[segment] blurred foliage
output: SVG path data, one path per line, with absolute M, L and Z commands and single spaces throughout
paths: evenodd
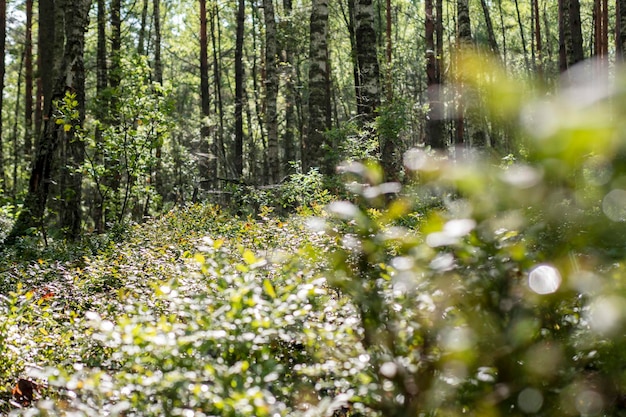
M 626 303 L 625 269 L 626 171 L 623 114 L 626 108 L 626 84 L 618 77 L 613 85 L 579 79 L 576 71 L 558 94 L 542 95 L 534 85 L 517 83 L 492 68 L 488 75 L 471 69 L 486 64 L 467 58 L 463 88 L 479 90 L 496 102 L 490 112 L 494 124 L 505 123 L 524 152 L 500 157 L 457 148 L 453 156 L 418 147 L 404 154 L 404 184 L 386 183 L 380 166 L 366 161 L 350 161 L 341 166 L 347 198 L 331 198 L 317 172 L 295 175 L 281 186 L 280 204 L 266 205 L 265 189 L 235 213 L 217 206 L 196 205 L 175 209 L 142 225 L 125 224 L 117 233 L 88 240 L 80 247 L 50 246 L 44 253 L 24 240 L 21 247 L 6 249 L 0 261 L 0 410 L 13 415 L 132 416 L 278 416 L 523 416 L 626 415 L 625 323 Z M 34 406 L 24 409 L 10 400 L 11 387 L 20 377 L 33 379 L 42 386 Z

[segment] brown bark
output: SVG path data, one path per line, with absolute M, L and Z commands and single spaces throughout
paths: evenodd
M 82 142 L 78 138 L 73 136 L 74 130 L 66 131 L 62 123 L 58 125 L 55 120 L 56 110 L 50 105 L 43 133 L 38 141 L 30 176 L 28 192 L 22 210 L 5 242 L 12 243 L 19 237 L 28 233 L 31 228 L 44 229 L 44 216 L 54 163 L 54 152 L 62 141 L 69 151 L 67 164 L 74 168 L 81 163 L 81 155 L 84 150 Z M 40 15 L 40 27 L 43 33 L 50 29 L 50 24 L 56 19 L 63 20 L 65 31 L 65 46 L 59 74 L 52 89 L 51 104 L 54 98 L 63 99 L 67 90 L 75 92 L 78 103 L 79 125 L 84 117 L 84 67 L 83 63 L 84 43 L 84 35 L 88 22 L 88 15 L 91 0 L 72 0 L 66 2 L 60 10 L 56 8 L 62 5 L 56 3 L 54 12 L 65 11 L 62 19 L 60 14 Z M 61 226 L 65 228 L 68 238 L 74 239 L 80 236 L 81 216 L 80 209 L 82 177 L 78 171 L 68 178 L 67 187 L 61 190 L 65 198 L 61 218 Z M 64 193 L 69 190 L 73 192 Z
M 481 5 L 483 12 L 484 17 L 487 30 L 488 40 L 490 50 L 493 54 L 498 55 L 499 53 L 499 49 L 494 30 L 489 8 L 487 4 L 486 0 L 481 0 Z
M 238 0 L 238 6 L 236 16 L 236 33 L 235 56 L 235 129 L 234 156 L 234 160 L 235 174 L 238 179 L 241 179 L 243 172 L 243 114 L 244 78 L 243 55 L 244 30 L 245 12 L 245 0 Z
M 438 66 L 438 58 L 436 55 L 435 36 L 435 29 L 436 27 L 432 0 L 425 0 L 425 18 L 426 65 L 427 87 L 427 95 L 429 108 L 427 116 L 426 127 L 426 138 L 425 142 L 434 149 L 441 149 L 445 148 L 445 139 L 443 136 L 443 107 L 441 102 L 440 93 L 441 89 Z
M 33 123 L 33 47 L 32 43 L 33 9 L 33 0 L 26 0 L 26 16 L 25 39 L 24 80 L 25 89 L 24 114 L 24 154 L 27 156 L 31 154 L 32 147 Z
M 210 141 L 210 128 L 209 124 L 210 108 L 209 74 L 208 53 L 207 14 L 206 0 L 199 0 L 200 30 L 199 38 L 200 76 L 200 83 L 201 113 L 203 117 L 201 128 L 201 141 L 198 158 L 198 166 L 201 178 L 208 178 L 210 184 L 214 187 L 217 176 L 217 161 L 214 151 L 212 156 L 209 141 Z
M 2 51 L 4 57 L 6 45 L 6 0 L 0 0 L 0 51 Z M 3 149 L 3 124 L 2 117 L 0 117 L 0 188 L 5 189 L 6 185 L 5 162 Z M 2 115 L 4 103 L 3 99 L 4 91 L 5 65 L 4 58 L 0 64 L 0 115 Z

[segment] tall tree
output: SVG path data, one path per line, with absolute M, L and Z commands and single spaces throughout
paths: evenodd
M 267 130 L 267 135 L 269 174 L 269 183 L 277 183 L 280 179 L 280 169 L 278 135 L 277 102 L 278 92 L 277 55 L 276 23 L 273 0 L 263 0 L 264 17 L 265 25 L 265 122 Z
M 5 72 L 5 62 L 4 58 L 0 64 L 0 189 L 4 189 L 6 186 L 5 166 L 3 140 L 3 121 L 1 115 L 3 114 L 4 104 L 3 98 L 5 82 L 4 84 Z M 6 0 L 0 0 L 0 51 L 2 51 L 4 57 L 6 45 Z
M 65 45 L 59 74 L 54 83 L 50 100 L 50 106 L 45 123 L 43 134 L 38 139 L 30 175 L 29 188 L 21 211 L 6 241 L 10 244 L 33 228 L 42 228 L 53 168 L 55 151 L 62 140 L 70 148 L 68 163 L 75 164 L 81 163 L 82 142 L 74 134 L 76 129 L 81 123 L 84 116 L 84 37 L 87 26 L 91 0 L 68 0 L 63 4 Z M 76 238 L 80 235 L 81 216 L 80 212 L 81 190 L 81 176 L 79 171 L 71 176 L 71 182 L 65 191 L 72 189 L 73 193 L 67 193 L 63 196 L 69 200 L 65 202 L 64 210 L 61 214 L 61 225 L 67 228 L 67 237 Z M 57 123 L 59 113 L 63 113 L 62 102 L 53 99 L 65 99 L 68 94 L 75 94 L 76 106 L 79 115 L 77 120 Z M 49 24 L 55 25 L 54 21 L 56 14 L 40 15 L 40 29 L 49 30 Z M 55 13 L 61 2 L 55 3 Z M 70 129 L 65 128 L 67 124 L 72 124 Z
M 209 125 L 210 107 L 209 75 L 208 52 L 207 15 L 206 0 L 199 0 L 200 28 L 199 44 L 200 50 L 200 86 L 201 110 L 203 118 L 201 130 L 201 139 L 200 154 L 198 158 L 199 164 L 200 174 L 202 178 L 209 177 L 209 181 L 213 182 L 217 176 L 217 159 L 214 151 L 212 156 L 209 150 L 209 143 L 210 129 Z
M 290 164 L 296 160 L 295 133 L 295 101 L 296 101 L 294 57 L 295 52 L 293 35 L 293 7 L 292 0 L 283 0 L 283 6 L 285 17 L 282 21 L 283 28 L 282 59 L 281 65 L 285 82 L 284 91 L 284 99 L 285 103 L 284 112 L 285 125 L 283 139 L 284 158 L 283 167 L 285 172 L 289 172 Z
M 536 59 L 535 66 L 540 77 L 543 73 L 543 53 L 541 33 L 541 19 L 539 11 L 539 0 L 532 0 L 532 11 L 534 18 L 534 26 L 533 35 L 536 54 Z
M 358 67 L 359 71 L 360 89 L 359 101 L 357 103 L 357 113 L 362 116 L 365 122 L 373 121 L 376 109 L 380 104 L 380 74 L 377 56 L 377 35 L 374 22 L 375 14 L 374 5 L 372 0 L 357 0 L 355 17 L 356 27 L 355 35 Z
M 626 40 L 626 36 L 624 36 L 626 28 L 626 15 L 623 14 L 626 13 L 625 6 L 626 8 L 626 0 L 616 0 L 615 15 L 615 43 L 616 59 L 619 63 L 623 60 L 624 56 L 624 49 L 626 46 L 622 43 Z
M 243 174 L 243 117 L 244 95 L 244 76 L 243 53 L 245 15 L 245 0 L 238 0 L 238 4 L 236 16 L 236 33 L 235 56 L 235 125 L 234 158 L 235 176 L 240 179 Z
M 217 1 L 213 1 L 210 11 L 210 18 L 213 64 L 213 74 L 214 92 L 216 95 L 216 100 L 214 100 L 214 110 L 218 117 L 219 121 L 218 128 L 215 132 L 215 136 L 214 141 L 216 150 L 215 155 L 218 160 L 217 173 L 219 173 L 220 165 L 226 172 L 228 166 L 226 162 L 226 154 L 224 144 L 224 115 L 222 95 L 221 38 L 221 26 L 216 25 L 216 21 L 220 21 L 219 8 Z
M 32 38 L 33 16 L 33 0 L 26 0 L 26 17 L 24 55 L 24 83 L 25 87 L 24 116 L 24 155 L 30 155 L 32 147 L 33 105 L 33 47 Z
M 437 48 L 435 44 L 436 21 L 434 13 L 432 0 L 425 0 L 425 36 L 426 58 L 427 91 L 428 107 L 428 111 L 425 130 L 426 136 L 425 143 L 429 145 L 434 149 L 443 149 L 445 146 L 445 141 L 443 127 L 443 104 L 441 103 L 440 92 L 442 87 L 440 81 L 439 60 L 437 54 Z
M 67 156 L 60 162 L 64 165 L 62 172 L 63 178 L 62 182 L 66 187 L 60 191 L 64 197 L 63 209 L 60 215 L 60 225 L 69 239 L 78 240 L 81 234 L 82 220 L 82 172 L 80 168 L 84 162 L 85 154 L 85 146 L 79 131 L 82 127 L 85 117 L 85 71 L 84 64 L 85 32 L 89 22 L 89 11 L 91 4 L 91 0 L 69 0 L 65 6 L 65 50 L 62 70 L 64 87 L 57 86 L 58 92 L 65 88 L 65 106 L 76 111 L 78 116 L 74 119 L 74 114 L 69 113 L 64 116 L 64 124 L 55 126 L 54 133 L 61 140 Z M 67 129 L 68 123 L 73 126 Z
M 97 145 L 97 150 L 94 158 L 104 165 L 102 154 L 98 148 L 102 146 L 103 140 L 102 139 L 103 127 L 108 117 L 107 110 L 108 112 L 110 102 L 107 98 L 108 79 L 107 54 L 107 20 L 106 0 L 97 0 L 97 39 L 96 62 L 96 92 L 97 106 L 95 110 L 95 116 L 103 126 L 97 126 L 94 134 Z M 104 208 L 107 192 L 105 188 L 98 182 L 102 180 L 96 176 L 97 185 L 95 188 L 95 193 L 93 209 L 93 217 L 95 230 L 99 233 L 103 233 L 105 229 Z
M 481 0 L 481 5 L 483 12 L 484 17 L 487 30 L 489 48 L 493 54 L 498 55 L 499 53 L 499 49 L 494 30 L 489 7 L 486 0 Z
M 470 48 L 473 42 L 472 38 L 470 17 L 468 0 L 457 0 L 457 36 L 458 48 L 463 49 Z M 465 107 L 463 101 L 467 99 L 467 98 L 462 97 L 463 91 L 462 86 L 458 86 L 456 117 L 456 143 L 460 144 L 465 142 L 465 122 L 464 111 Z
M 147 27 L 148 7 L 149 8 L 148 0 L 142 0 L 142 7 L 141 18 L 138 37 L 138 45 L 137 50 L 139 55 L 144 55 L 146 52 L 146 48 L 145 44 Z
M 322 173 L 331 174 L 334 168 L 332 161 L 328 157 L 333 149 L 324 132 L 331 126 L 331 103 L 328 43 L 328 19 L 329 15 L 328 0 L 313 0 L 310 19 L 309 90 L 309 98 L 307 131 L 302 151 L 303 167 L 307 172 L 309 168 L 318 167 Z
M 530 66 L 527 49 L 526 38 L 523 24 L 520 11 L 519 2 L 518 0 L 515 0 L 515 6 L 517 17 L 518 26 L 520 31 L 520 38 L 521 40 L 526 71 L 530 71 Z

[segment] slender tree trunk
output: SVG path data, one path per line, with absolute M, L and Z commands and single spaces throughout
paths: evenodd
M 160 0 L 153 0 L 153 12 L 154 34 L 154 65 L 153 63 L 154 80 L 158 83 L 163 83 L 163 73 L 161 57 L 161 21 Z
M 560 72 L 566 71 L 568 67 L 568 59 L 567 46 L 568 38 L 571 38 L 571 33 L 569 29 L 569 0 L 558 0 L 558 7 L 559 11 L 558 15 L 559 27 L 559 68 Z
M 139 55 L 143 55 L 146 54 L 146 49 L 145 44 L 146 36 L 147 20 L 149 4 L 148 5 L 148 0 L 143 0 L 142 4 L 142 8 L 141 19 L 138 38 L 138 45 L 137 50 Z
M 393 88 L 392 45 L 392 7 L 391 0 L 386 0 L 386 64 L 387 68 L 386 75 L 386 93 L 387 101 L 391 102 L 393 98 Z
M 534 40 L 536 55 L 536 67 L 539 77 L 543 77 L 543 53 L 541 33 L 541 21 L 539 5 L 539 0 L 532 0 L 533 11 L 534 17 Z
M 235 127 L 234 158 L 235 174 L 238 179 L 241 179 L 243 172 L 243 110 L 244 77 L 243 56 L 244 29 L 245 13 L 245 0 L 238 0 L 238 5 L 236 17 L 236 33 L 235 56 Z
M 219 20 L 219 8 L 217 2 L 213 0 L 210 15 L 210 19 L 212 46 L 213 65 L 214 69 L 213 74 L 214 91 L 217 96 L 217 100 L 214 100 L 214 104 L 215 112 L 218 116 L 219 122 L 219 126 L 215 133 L 214 141 L 216 144 L 216 157 L 218 158 L 217 171 L 219 175 L 220 167 L 220 163 L 225 173 L 229 171 L 226 159 L 226 153 L 224 145 L 224 115 L 222 95 L 221 60 L 221 33 L 220 26 L 217 27 L 217 35 L 215 22 Z
M 354 87 L 356 103 L 362 102 L 358 62 L 357 55 L 355 19 L 356 9 L 355 0 L 347 0 L 347 14 L 343 7 L 343 2 L 340 2 L 345 23 L 348 30 L 350 42 L 350 55 L 352 63 L 354 83 Z
M 268 160 L 269 168 L 269 183 L 278 183 L 280 180 L 280 168 L 278 136 L 277 102 L 278 90 L 278 80 L 276 60 L 277 53 L 276 24 L 273 0 L 263 0 L 265 27 L 265 121 L 267 128 Z
M 376 48 L 377 42 L 377 36 L 374 21 L 374 6 L 372 0 L 357 0 L 356 7 L 356 44 L 360 83 L 361 92 L 360 96 L 361 100 L 357 104 L 357 113 L 362 116 L 365 123 L 374 121 L 375 116 L 375 111 L 380 104 L 380 74 Z
M 520 36 L 523 50 L 524 60 L 527 73 L 531 68 L 528 56 L 526 40 L 525 33 L 520 12 L 519 1 L 515 0 L 515 5 L 517 17 L 517 20 L 520 32 Z
M 486 0 L 481 0 L 481 5 L 483 12 L 485 20 L 486 27 L 487 29 L 488 41 L 491 52 L 496 55 L 499 55 L 499 49 L 495 34 L 491 17 L 489 7 Z
M 97 0 L 97 40 L 96 63 L 96 92 L 98 103 L 97 110 L 95 116 L 104 124 L 108 118 L 107 111 L 111 102 L 107 99 L 106 90 L 108 86 L 107 49 L 107 38 L 106 34 L 107 20 L 106 0 Z M 106 193 L 102 178 L 96 176 L 96 193 L 93 214 L 95 230 L 99 233 L 103 233 L 105 229 L 104 208 L 106 197 Z M 95 132 L 95 140 L 98 145 L 94 156 L 94 162 L 98 164 L 104 164 L 103 154 L 97 150 L 103 144 L 102 131 L 98 126 Z
M 302 152 L 303 166 L 305 172 L 314 167 L 319 168 L 322 173 L 329 174 L 333 171 L 334 161 L 329 160 L 329 154 L 332 148 L 324 132 L 331 126 L 331 108 L 330 83 L 328 47 L 328 0 L 313 0 L 310 21 L 310 53 L 309 82 L 309 102 L 308 108 L 309 114 L 305 139 Z
M 501 34 L 502 38 L 502 54 L 503 64 L 506 69 L 507 66 L 507 52 L 506 33 L 506 29 L 504 21 L 504 12 L 502 6 L 502 0 L 498 0 L 498 5 L 500 21 Z
M 32 150 L 33 120 L 33 56 L 32 33 L 33 0 L 26 0 L 26 16 L 25 39 L 25 55 L 24 68 L 25 80 L 24 123 L 24 155 L 29 156 Z
M 426 57 L 426 65 L 428 110 L 426 125 L 426 138 L 425 143 L 429 145 L 434 149 L 441 149 L 445 148 L 445 139 L 443 133 L 443 116 L 442 112 L 443 108 L 441 101 L 440 94 L 441 87 L 438 75 L 438 58 L 436 55 L 435 36 L 435 19 L 433 11 L 433 0 L 425 0 L 425 35 Z
M 473 43 L 471 31 L 471 25 L 468 0 L 457 0 L 457 18 L 458 34 L 457 38 L 458 42 L 458 46 L 461 50 L 471 48 Z M 457 93 L 456 126 L 456 133 L 455 144 L 461 144 L 465 142 L 465 106 L 463 100 L 466 100 L 467 98 L 462 97 L 463 86 L 459 84 Z
M 199 169 L 201 178 L 208 178 L 211 185 L 215 187 L 215 181 L 217 177 L 217 164 L 216 149 L 210 149 L 209 141 L 210 139 L 210 128 L 209 124 L 210 108 L 209 73 L 208 54 L 207 13 L 206 0 L 199 0 L 200 28 L 199 44 L 200 52 L 200 68 L 201 112 L 203 117 L 201 131 L 201 142 L 198 160 Z
M 1 116 L 3 113 L 4 107 L 3 109 L 4 103 L 3 99 L 4 91 L 5 65 L 4 58 L 0 64 L 0 189 L 6 190 L 6 185 L 5 160 L 4 156 L 3 119 Z M 6 39 L 6 0 L 0 0 L 0 49 L 3 53 L 5 57 Z
M 624 36 L 626 29 L 626 0 L 616 0 L 615 23 L 615 39 L 616 61 L 621 62 L 626 55 L 624 54 L 626 46 L 624 43 L 626 40 L 626 36 Z
M 283 147 L 285 154 L 283 166 L 284 171 L 289 173 L 291 168 L 290 164 L 296 160 L 295 139 L 294 132 L 296 128 L 295 123 L 295 105 L 296 95 L 295 88 L 294 55 L 294 41 L 292 37 L 293 29 L 292 18 L 293 20 L 292 0 L 283 0 L 283 7 L 285 15 L 283 33 L 288 34 L 284 37 L 282 49 L 282 61 L 283 74 L 285 82 L 284 91 L 284 103 L 285 125 L 283 139 Z

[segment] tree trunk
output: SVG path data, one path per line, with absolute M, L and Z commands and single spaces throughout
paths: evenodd
M 33 118 L 33 58 L 32 35 L 33 0 L 26 0 L 26 15 L 25 38 L 25 54 L 24 69 L 25 79 L 24 124 L 24 155 L 29 156 L 32 150 Z
M 65 34 L 66 41 L 63 68 L 64 76 L 57 87 L 58 92 L 64 87 L 67 95 L 68 90 L 75 94 L 77 105 L 75 109 L 79 117 L 71 122 L 73 126 L 70 130 L 65 130 L 62 124 L 54 127 L 57 136 L 64 140 L 67 151 L 67 157 L 65 161 L 65 178 L 64 182 L 67 186 L 65 190 L 61 190 L 64 197 L 64 209 L 61 214 L 61 226 L 70 240 L 78 240 L 81 234 L 82 222 L 81 206 L 82 200 L 82 172 L 80 168 L 84 162 L 85 150 L 84 142 L 77 131 L 83 126 L 85 115 L 85 73 L 84 64 L 85 32 L 89 22 L 89 11 L 91 4 L 91 0 L 73 0 L 66 3 Z
M 3 104 L 5 69 L 5 64 L 4 59 L 0 63 L 0 188 L 4 190 L 6 186 L 5 162 L 3 149 L 3 121 L 1 116 L 3 113 Z M 6 39 L 6 0 L 0 0 L 0 49 L 3 53 L 5 57 Z
M 234 160 L 235 174 L 238 179 L 241 179 L 243 172 L 243 106 L 244 78 L 243 55 L 244 30 L 245 14 L 245 0 L 238 0 L 238 5 L 236 17 L 236 34 L 235 57 L 235 125 Z
M 137 50 L 139 55 L 143 55 L 146 54 L 146 50 L 145 43 L 146 36 L 147 18 L 149 5 L 147 0 L 143 0 L 142 4 L 142 8 L 141 19 L 138 38 L 138 45 Z
M 391 0 L 386 0 L 386 67 L 387 65 L 386 74 L 386 97 L 389 102 L 391 102 L 393 98 L 393 84 L 392 61 L 392 9 Z
M 519 6 L 519 1 L 515 0 L 515 5 L 517 17 L 517 20 L 520 32 L 521 41 L 523 50 L 524 60 L 526 68 L 526 72 L 530 72 L 530 65 L 528 56 L 527 47 L 524 29 L 521 17 Z
M 267 135 L 269 174 L 269 183 L 274 184 L 280 182 L 280 169 L 278 137 L 277 103 L 278 89 L 278 80 L 276 60 L 277 51 L 276 28 L 276 24 L 273 0 L 263 0 L 265 28 L 265 120 L 267 131 Z
M 360 100 L 357 104 L 357 113 L 362 116 L 364 124 L 365 123 L 374 121 L 376 108 L 380 105 L 380 75 L 376 49 L 377 41 L 377 36 L 374 21 L 374 6 L 372 0 L 357 0 L 355 17 L 356 23 L 356 40 L 357 60 L 359 69 Z
M 331 174 L 334 168 L 334 161 L 330 160 L 329 155 L 332 149 L 325 132 L 331 126 L 331 109 L 330 80 L 328 56 L 328 0 L 313 0 L 310 21 L 310 53 L 309 82 L 309 99 L 307 131 L 302 152 L 303 166 L 305 172 L 314 167 L 318 167 L 323 174 Z
M 425 133 L 426 134 L 425 143 L 435 149 L 441 149 L 445 148 L 445 139 L 443 133 L 443 107 L 441 102 L 440 93 L 441 87 L 439 78 L 438 63 L 438 58 L 436 55 L 435 37 L 434 39 L 436 25 L 433 10 L 433 0 L 425 0 L 425 35 L 427 88 L 428 110 Z
M 469 10 L 468 0 L 457 0 L 457 18 L 458 32 L 457 36 L 458 40 L 458 47 L 462 50 L 470 48 L 473 44 L 471 32 L 471 24 Z M 465 119 L 464 115 L 465 111 L 465 103 L 463 102 L 466 98 L 462 97 L 463 89 L 459 84 L 457 93 L 456 126 L 456 135 L 455 144 L 461 144 L 465 142 Z
M 536 54 L 536 68 L 539 76 L 542 77 L 543 75 L 543 52 L 541 34 L 541 19 L 539 10 L 539 0 L 532 0 L 533 11 L 534 19 L 534 42 Z
M 568 68 L 584 60 L 583 42 L 582 33 L 580 11 L 580 5 L 579 0 L 569 0 L 569 22 L 571 38 L 569 39 L 568 48 Z
M 488 41 L 491 52 L 495 55 L 499 55 L 499 49 L 494 30 L 492 20 L 490 14 L 489 7 L 487 4 L 486 0 L 481 0 L 481 4 L 485 20 L 486 27 L 487 29 Z
M 282 53 L 282 60 L 283 76 L 285 81 L 284 92 L 284 103 L 285 125 L 283 139 L 284 159 L 283 168 L 288 174 L 291 168 L 290 164 L 296 161 L 295 136 L 294 133 L 296 129 L 295 122 L 295 105 L 296 95 L 295 88 L 294 55 L 294 41 L 291 34 L 293 34 L 293 20 L 292 0 L 283 0 L 283 7 L 285 15 L 283 33 L 288 34 L 283 38 Z
M 27 234 L 31 228 L 43 228 L 44 216 L 54 160 L 54 152 L 62 139 L 68 146 L 70 159 L 66 162 L 74 168 L 82 163 L 83 143 L 74 134 L 75 128 L 79 127 L 84 117 L 85 98 L 84 93 L 84 34 L 87 26 L 91 0 L 71 0 L 64 3 L 65 19 L 65 45 L 60 73 L 52 90 L 54 98 L 62 99 L 68 91 L 75 92 L 78 105 L 79 118 L 76 125 L 68 131 L 64 128 L 65 123 L 56 124 L 56 116 L 58 109 L 51 107 L 46 120 L 43 134 L 38 141 L 29 182 L 29 189 L 22 209 L 6 242 L 13 243 L 17 237 Z M 67 237 L 73 239 L 79 237 L 81 224 L 80 206 L 82 177 L 79 172 L 72 173 L 69 179 L 68 188 L 61 191 L 66 199 L 61 216 L 61 226 L 66 228 Z M 50 16 L 55 17 L 54 13 L 49 16 L 40 15 L 40 27 L 43 31 L 49 28 Z
M 201 178 L 207 178 L 210 184 L 214 187 L 217 176 L 217 160 L 215 150 L 210 150 L 210 128 L 209 124 L 210 108 L 209 74 L 208 55 L 207 16 L 206 0 L 199 0 L 200 28 L 199 44 L 200 68 L 201 112 L 203 118 L 201 124 L 201 143 L 198 158 L 198 166 Z
M 97 0 L 97 40 L 96 63 L 96 93 L 98 104 L 95 114 L 96 118 L 102 123 L 106 123 L 108 116 L 107 111 L 111 102 L 107 99 L 106 90 L 108 86 L 107 49 L 107 37 L 106 31 L 107 21 L 106 0 Z M 96 176 L 96 193 L 93 211 L 94 226 L 97 233 L 103 233 L 105 229 L 104 208 L 106 197 L 105 190 L 102 183 L 103 178 Z M 102 132 L 101 128 L 97 127 L 95 133 L 95 141 L 97 145 L 94 157 L 95 163 L 105 163 L 98 149 L 102 145 Z
M 213 66 L 214 70 L 213 75 L 214 91 L 217 96 L 217 100 L 214 100 L 214 106 L 215 112 L 218 116 L 219 120 L 219 126 L 215 133 L 214 141 L 216 150 L 217 166 L 216 174 L 220 173 L 220 164 L 224 171 L 228 173 L 226 155 L 224 144 L 224 116 L 222 94 L 221 61 L 221 33 L 220 26 L 217 27 L 217 35 L 215 22 L 219 20 L 219 8 L 217 2 L 212 2 L 212 6 L 210 14 L 210 19 L 212 46 Z

